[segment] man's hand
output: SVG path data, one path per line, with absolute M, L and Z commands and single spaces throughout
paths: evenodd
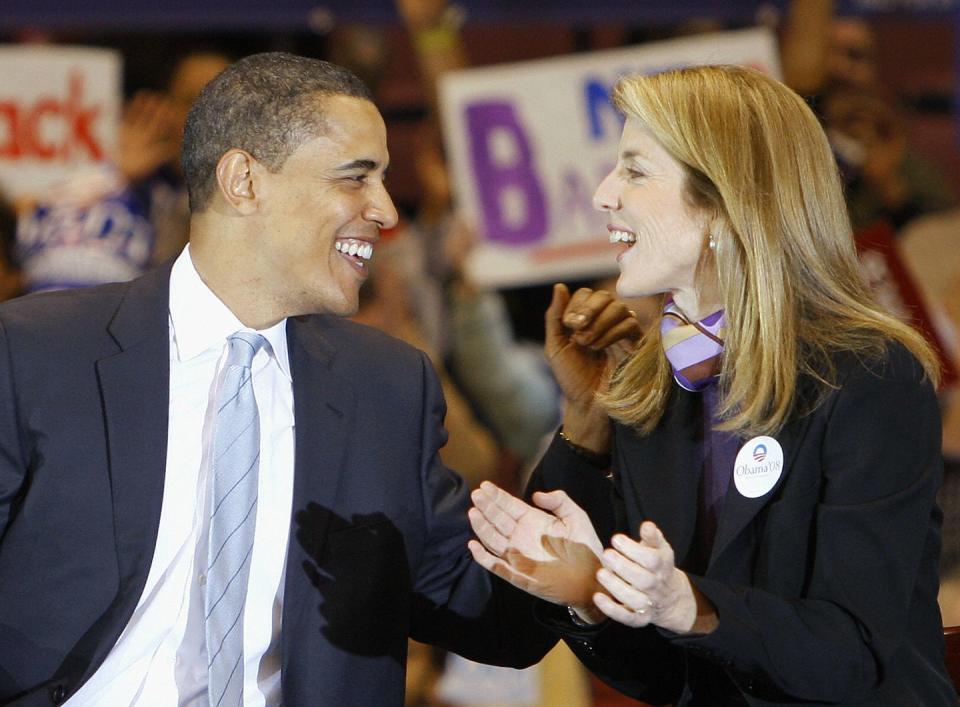
M 586 617 L 602 618 L 593 605 L 593 596 L 600 590 L 595 575 L 600 566 L 602 546 L 586 513 L 562 491 L 534 494 L 533 501 L 539 508 L 531 506 L 487 481 L 470 495 L 475 505 L 468 513 L 471 524 L 479 540 L 470 541 L 468 545 L 475 560 L 485 568 L 526 592 L 550 602 L 580 609 Z
M 179 149 L 178 128 L 175 111 L 166 96 L 142 90 L 132 98 L 126 107 L 119 127 L 117 167 L 129 182 L 135 182 L 149 175 L 163 164 L 176 158 Z

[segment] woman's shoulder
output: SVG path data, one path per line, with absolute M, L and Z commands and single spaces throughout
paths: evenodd
M 873 349 L 865 351 L 838 351 L 833 355 L 837 373 L 837 382 L 841 387 L 857 383 L 870 384 L 889 384 L 904 383 L 921 384 L 927 381 L 926 373 L 922 364 L 910 349 L 900 341 L 893 339 L 884 339 Z
M 834 351 L 830 356 L 830 365 L 802 376 L 798 386 L 795 414 L 802 417 L 811 414 L 831 416 L 834 409 L 843 400 L 860 400 L 866 406 L 893 404 L 910 400 L 913 406 L 920 400 L 935 400 L 935 390 L 921 362 L 905 344 L 892 338 L 884 338 L 868 349 L 853 350 L 847 349 Z

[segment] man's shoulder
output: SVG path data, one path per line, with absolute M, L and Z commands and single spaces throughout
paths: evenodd
M 113 313 L 129 287 L 130 283 L 115 283 L 85 288 L 45 292 L 26 295 L 0 304 L 0 321 L 6 329 L 26 328 L 32 330 L 72 328 L 79 325 L 90 325 L 92 319 L 100 319 Z
M 171 262 L 148 271 L 134 280 L 97 286 L 32 294 L 0 304 L 0 323 L 6 331 L 47 332 L 80 335 L 86 328 L 95 329 L 107 326 L 122 309 L 125 313 L 123 325 L 126 329 L 137 328 L 142 317 L 155 321 L 168 310 L 169 284 Z
M 404 365 L 418 365 L 425 354 L 413 346 L 376 328 L 334 315 L 315 314 L 295 318 L 297 327 L 310 336 L 317 337 L 338 351 L 348 353 L 351 361 L 355 363 L 366 363 L 393 366 Z

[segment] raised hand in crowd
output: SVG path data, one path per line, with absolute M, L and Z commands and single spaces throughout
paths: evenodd
M 177 113 L 169 98 L 162 94 L 146 90 L 136 93 L 126 106 L 121 120 L 118 139 L 117 167 L 129 182 L 136 182 L 148 176 L 162 165 L 176 159 L 180 145 L 177 133 L 182 127 L 177 120 Z
M 581 288 L 571 296 L 565 285 L 557 283 L 545 319 L 546 329 L 545 354 L 565 398 L 564 429 L 581 446 L 599 452 L 606 451 L 609 445 L 609 426 L 606 413 L 596 402 L 596 394 L 604 389 L 615 367 L 635 346 L 642 334 L 639 322 L 625 304 L 606 291 Z
M 910 190 L 901 173 L 907 149 L 906 138 L 902 124 L 889 104 L 874 94 L 854 89 L 838 88 L 830 91 L 823 99 L 824 117 L 827 131 L 848 167 L 855 169 L 855 174 L 871 186 L 887 208 L 898 208 L 911 197 Z M 854 146 L 854 153 L 843 152 L 843 144 Z

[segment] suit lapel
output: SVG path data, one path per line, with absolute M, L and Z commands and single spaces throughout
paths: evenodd
M 90 660 L 78 682 L 82 683 L 99 667 L 128 622 L 140 598 L 149 572 L 158 533 L 165 475 L 169 403 L 169 348 L 168 301 L 170 265 L 152 271 L 130 283 L 106 330 L 120 350 L 95 362 L 103 410 L 120 588 L 117 601 L 83 640 L 90 641 Z
M 643 437 L 629 431 L 617 441 L 622 448 L 622 461 L 628 465 L 623 484 L 634 487 L 644 518 L 655 522 L 671 544 L 679 563 L 691 549 L 697 512 L 698 484 L 702 469 L 702 461 L 699 451 L 702 441 L 703 427 L 699 410 L 699 396 L 676 387 L 661 425 L 663 432 Z M 629 468 L 629 459 L 648 459 L 644 468 Z M 628 528 L 630 534 L 635 536 L 639 528 Z
M 121 582 L 127 582 L 134 578 L 145 582 L 157 536 L 165 473 L 169 399 L 169 354 L 168 299 L 170 266 L 152 271 L 131 284 L 107 329 L 121 349 L 119 353 L 97 361 L 96 366 L 103 402 L 109 458 L 109 469 Z
M 288 319 L 287 330 L 294 392 L 295 452 L 293 503 L 284 595 L 283 625 L 294 629 L 301 624 L 299 618 L 309 600 L 313 561 L 322 553 L 346 455 L 346 435 L 353 421 L 354 394 L 349 371 L 339 370 L 338 349 L 326 317 L 311 316 Z M 283 656 L 293 655 L 298 649 L 294 637 L 297 631 L 284 629 L 283 634 Z
M 809 424 L 809 417 L 805 417 L 788 424 L 774 436 L 783 451 L 783 467 L 779 477 L 768 492 L 756 498 L 747 498 L 737 489 L 733 476 L 733 470 L 728 470 L 731 475 L 730 483 L 725 495 L 718 527 L 711 554 L 710 566 L 714 565 L 717 560 L 731 544 L 735 538 L 743 532 L 759 512 L 763 508 L 773 499 L 791 471 L 798 452 L 803 435 Z M 743 442 L 738 449 L 750 444 L 749 438 Z

